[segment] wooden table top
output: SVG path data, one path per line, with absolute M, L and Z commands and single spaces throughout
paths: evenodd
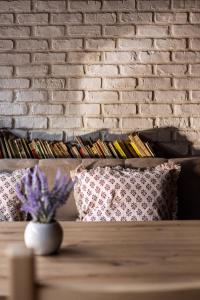
M 42 257 L 36 257 L 37 271 L 37 275 L 39 282 L 48 284 L 57 283 L 62 284 L 67 283 L 88 284 L 92 286 L 111 285 L 122 286 L 127 289 L 142 288 L 160 284 L 182 284 L 186 285 L 191 283 L 200 285 L 200 221 L 158 221 L 156 222 L 90 223 L 68 222 L 61 222 L 64 229 L 64 239 L 60 253 L 54 256 Z M 7 295 L 8 262 L 5 254 L 5 250 L 8 245 L 14 242 L 23 241 L 23 237 L 24 229 L 26 224 L 21 222 L 9 223 L 0 222 L 0 295 Z

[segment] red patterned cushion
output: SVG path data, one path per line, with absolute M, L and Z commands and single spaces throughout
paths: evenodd
M 177 181 L 180 170 L 180 166 L 172 164 L 166 163 L 155 168 L 142 170 L 138 169 L 131 169 L 120 167 L 99 167 L 89 170 L 83 169 L 76 172 L 75 176 L 76 180 L 74 189 L 75 198 L 81 221 L 140 221 L 161 220 L 176 219 L 176 200 Z
M 22 177 L 25 173 L 27 169 L 21 169 L 14 171 L 11 173 L 1 173 L 0 176 L 0 221 L 18 221 L 23 220 L 23 215 L 20 210 L 20 202 L 18 198 L 17 197 L 15 189 L 16 184 L 20 181 Z

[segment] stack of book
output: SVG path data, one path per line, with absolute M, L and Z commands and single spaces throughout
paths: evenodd
M 65 143 L 61 141 L 50 141 L 38 139 L 34 139 L 30 141 L 24 138 L 20 138 L 7 131 L 2 131 L 0 134 L 0 158 L 35 158 L 39 159 L 52 158 L 119 158 L 150 157 L 154 157 L 155 155 L 149 143 L 141 140 L 138 134 L 129 134 L 128 140 L 103 141 L 99 139 L 95 141 L 91 140 L 85 141 L 79 137 L 75 137 L 74 141 Z

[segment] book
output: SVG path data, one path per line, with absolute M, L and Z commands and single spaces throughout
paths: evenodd
M 32 142 L 28 144 L 34 158 L 36 159 L 40 159 L 40 157 L 35 147 L 35 145 L 33 141 Z
M 115 140 L 113 143 L 113 144 L 115 148 L 119 154 L 121 158 L 125 158 L 126 160 L 127 157 L 125 153 L 120 145 L 119 141 Z
M 130 143 L 130 141 L 125 141 L 126 146 L 129 150 L 129 152 L 130 152 L 132 157 L 135 158 L 139 157 L 138 156 L 136 152 Z
M 130 140 L 136 145 L 141 155 L 141 157 L 151 157 L 151 153 L 148 150 L 145 145 L 141 140 L 137 134 L 133 135 L 129 135 Z
M 116 151 L 112 143 L 113 142 L 108 142 L 108 145 L 112 153 L 114 158 L 119 158 L 119 156 Z
M 130 144 L 133 148 L 139 158 L 142 158 L 142 153 L 141 155 L 140 151 L 136 145 L 133 141 L 130 141 Z
M 75 140 L 77 143 L 78 145 L 79 143 L 80 150 L 79 150 L 82 157 L 88 158 L 89 156 L 89 154 L 81 138 L 76 136 L 75 139 Z

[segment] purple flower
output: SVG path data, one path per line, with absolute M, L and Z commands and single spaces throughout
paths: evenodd
M 34 168 L 29 169 L 22 179 L 20 184 L 17 184 L 16 189 L 17 195 L 20 200 L 22 204 L 21 210 L 25 212 L 30 214 L 35 222 L 45 223 L 49 223 L 54 220 L 57 208 L 65 204 L 68 198 L 69 194 L 73 187 L 73 183 L 70 177 L 66 175 L 62 176 L 60 171 L 58 170 L 55 176 L 53 190 L 49 191 L 48 183 L 46 175 L 40 169 L 37 164 Z

